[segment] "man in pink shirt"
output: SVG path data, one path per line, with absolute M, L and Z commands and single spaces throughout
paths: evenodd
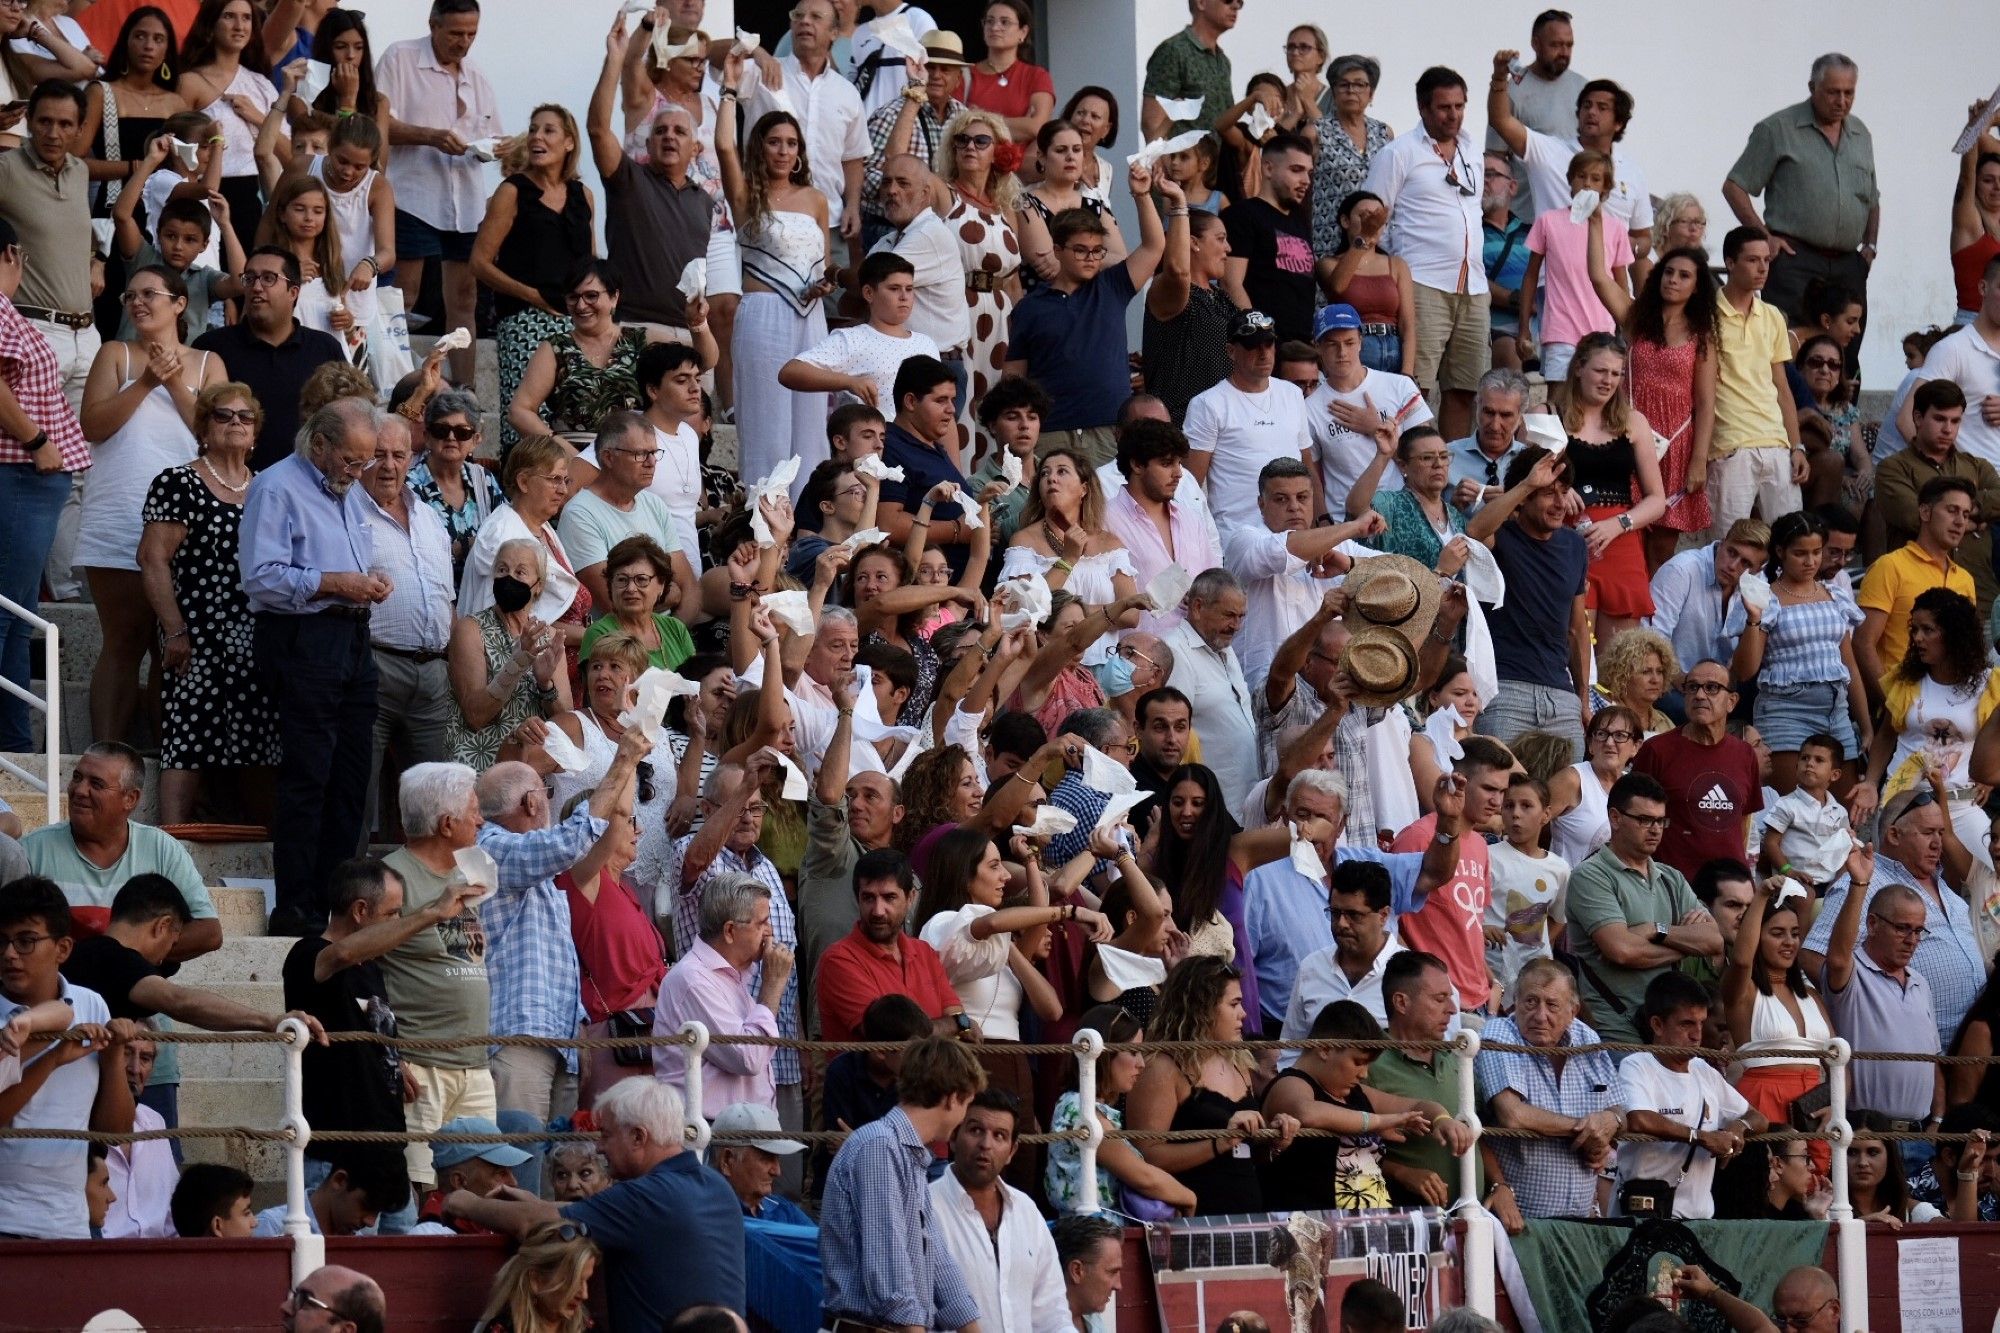
M 1398 930 L 1406 947 L 1434 954 L 1445 961 L 1463 1013 L 1475 1024 L 1489 1009 L 1492 985 L 1485 963 L 1483 917 L 1490 894 L 1489 855 L 1481 830 L 1495 825 L 1515 760 L 1507 747 L 1487 737 L 1466 737 L 1453 769 L 1463 786 L 1463 815 L 1440 834 L 1438 814 L 1428 815 L 1400 831 L 1390 850 L 1397 852 L 1425 851 L 1433 841 L 1454 840 L 1457 845 L 1455 869 L 1449 878 L 1431 890 L 1420 910 L 1400 916 Z
M 672 1035 L 690 1020 L 704 1023 L 712 1036 L 779 1035 L 776 1011 L 793 968 L 793 953 L 773 938 L 771 928 L 771 889 L 753 874 L 725 873 L 711 877 L 702 890 L 697 943 L 670 971 L 661 988 L 655 1010 L 654 1035 Z M 756 1045 L 711 1044 L 703 1057 L 701 1112 L 712 1119 L 725 1107 L 742 1102 L 775 1107 L 776 1093 L 771 1064 L 776 1047 Z M 686 1047 L 655 1048 L 655 1077 L 678 1087 L 685 1079 Z M 747 978 L 759 961 L 764 965 L 757 994 L 752 996 Z
M 1168 421 L 1147 416 L 1131 421 L 1120 429 L 1117 458 L 1112 465 L 1125 480 L 1121 488 L 1107 488 L 1104 527 L 1123 541 L 1136 570 L 1135 583 L 1143 589 L 1169 564 L 1178 564 L 1191 575 L 1222 564 L 1218 532 L 1205 503 L 1183 500 L 1189 444 L 1183 432 Z M 1160 634 L 1183 618 L 1180 608 L 1142 616 L 1141 627 Z

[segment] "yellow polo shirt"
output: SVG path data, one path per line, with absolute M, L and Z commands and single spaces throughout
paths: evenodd
M 1896 551 L 1888 553 L 1870 565 L 1856 598 L 1863 611 L 1876 610 L 1886 613 L 1887 621 L 1878 646 L 1878 661 L 1885 674 L 1893 672 L 1907 650 L 1909 613 L 1918 594 L 1940 586 L 1962 594 L 1970 601 L 1977 601 L 1972 573 L 1949 559 L 1940 566 L 1913 540 Z
M 1719 347 L 1714 431 L 1710 457 L 1718 457 L 1743 448 L 1790 448 L 1772 377 L 1772 366 L 1791 360 L 1787 323 L 1778 308 L 1755 298 L 1747 315 L 1739 314 L 1728 300 L 1718 297 Z

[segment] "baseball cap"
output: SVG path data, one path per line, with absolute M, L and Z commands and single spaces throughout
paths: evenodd
M 1266 313 L 1253 309 L 1238 310 L 1231 318 L 1227 328 L 1227 340 L 1232 343 L 1251 345 L 1277 342 L 1277 333 L 1275 322 Z
M 1313 330 L 1313 341 L 1317 342 L 1330 332 L 1336 330 L 1361 330 L 1362 322 L 1357 310 L 1351 304 L 1335 303 L 1323 307 L 1316 317 Z
M 711 1124 L 714 1132 L 753 1132 L 771 1134 L 770 1138 L 747 1141 L 747 1145 L 782 1157 L 804 1151 L 806 1145 L 798 1141 L 782 1137 L 783 1128 L 774 1107 L 753 1103 L 735 1103 L 725 1108 Z M 715 1143 L 712 1147 L 745 1145 L 745 1140 L 735 1140 L 728 1143 Z
M 531 1161 L 531 1154 L 514 1145 L 505 1143 L 448 1142 L 433 1145 L 432 1158 L 435 1166 L 440 1169 L 456 1166 L 477 1158 L 496 1166 L 514 1168 Z M 493 1119 L 462 1115 L 440 1126 L 438 1132 L 458 1134 L 490 1134 L 497 1138 L 503 1133 Z

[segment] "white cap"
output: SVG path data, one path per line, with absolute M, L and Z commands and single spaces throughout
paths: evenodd
M 736 1103 L 725 1108 L 712 1122 L 712 1130 L 719 1133 L 748 1131 L 772 1134 L 771 1138 L 747 1141 L 739 1140 L 711 1143 L 711 1149 L 730 1146 L 751 1146 L 781 1156 L 804 1152 L 806 1145 L 798 1141 L 781 1137 L 784 1131 L 775 1108 L 766 1105 L 751 1103 Z

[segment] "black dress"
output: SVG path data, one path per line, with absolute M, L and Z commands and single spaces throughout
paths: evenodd
M 1284 1154 L 1270 1159 L 1263 1176 L 1267 1206 L 1273 1211 L 1386 1208 L 1391 1205 L 1380 1164 L 1383 1142 L 1378 1135 L 1366 1134 L 1336 1138 L 1298 1137 Z M 1344 1100 L 1332 1096 L 1311 1075 L 1295 1068 L 1280 1072 L 1266 1091 L 1266 1097 L 1286 1078 L 1305 1082 L 1316 1102 L 1359 1112 L 1376 1113 L 1364 1085 L 1357 1085 Z
M 551 210 L 542 200 L 542 188 L 524 173 L 506 178 L 516 191 L 516 217 L 497 250 L 495 264 L 505 275 L 537 291 L 554 310 L 565 309 L 565 283 L 571 267 L 592 254 L 591 209 L 582 181 L 568 181 L 562 211 Z M 508 293 L 495 293 L 495 316 L 502 320 L 531 307 Z
M 1176 1179 L 1196 1195 L 1196 1215 L 1259 1213 L 1267 1210 L 1257 1165 L 1247 1145 L 1240 1144 L 1218 1157 L 1213 1157 L 1188 1170 L 1174 1173 Z M 1254 1091 L 1236 1102 L 1211 1089 L 1197 1086 L 1177 1108 L 1170 1125 L 1171 1130 L 1226 1129 L 1231 1118 L 1242 1111 L 1259 1109 Z
M 102 161 L 114 160 L 107 150 L 107 131 L 115 121 L 118 151 L 115 160 L 130 162 L 143 160 L 148 142 L 166 123 L 162 117 L 123 117 L 116 113 L 116 92 L 108 83 L 102 85 L 106 111 L 91 151 Z M 121 298 L 129 274 L 114 245 L 105 263 L 105 291 L 93 302 L 93 314 L 101 337 L 107 341 L 115 339 L 123 313 Z M 105 182 L 94 191 L 90 216 L 97 219 L 109 218 L 118 193 L 125 187 L 125 182 Z M 152 233 L 149 220 L 142 202 L 134 215 L 143 232 Z

